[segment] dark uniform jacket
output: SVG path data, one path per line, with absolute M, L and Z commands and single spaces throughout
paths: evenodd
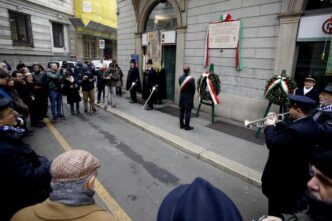
M 318 105 L 319 103 L 319 98 L 320 90 L 315 88 L 314 88 L 304 95 L 304 89 L 303 87 L 301 88 L 296 90 L 295 94 L 297 95 L 306 96 L 314 100 L 314 102 L 315 100 Z
M 311 116 L 294 121 L 289 127 L 283 129 L 279 129 L 273 126 L 269 126 L 265 128 L 265 136 L 267 148 L 269 149 L 269 155 L 262 177 L 262 191 L 268 198 L 281 199 L 290 204 L 298 200 L 301 196 L 305 194 L 307 181 L 309 180 L 309 161 L 311 157 L 313 149 L 319 140 L 319 133 L 318 128 Z
M 313 117 L 316 122 L 317 122 L 319 129 L 320 134 L 320 138 L 319 147 L 314 151 L 318 152 L 323 151 L 328 149 L 331 150 L 332 148 L 332 112 L 326 112 L 318 111 L 317 109 L 317 111 L 313 113 Z
M 133 82 L 137 82 L 136 83 L 134 87 L 137 92 L 141 93 L 141 85 L 139 75 L 139 71 L 137 67 L 130 67 L 130 69 L 128 71 L 126 86 L 126 90 L 128 90 L 130 89 Z
M 193 77 L 184 87 L 182 91 L 181 89 L 180 96 L 179 105 L 180 107 L 184 106 L 186 108 L 193 108 L 194 106 L 194 102 L 195 86 L 195 81 Z M 179 85 L 181 85 L 182 81 L 189 75 L 187 74 L 183 74 L 179 79 Z
M 31 149 L 29 145 L 25 144 L 20 140 L 18 135 L 13 131 L 4 131 L 0 130 L 0 172 L 1 176 L 0 189 L 1 193 L 0 208 L 0 220 L 3 221 L 9 220 L 12 215 L 21 208 L 41 202 L 47 198 L 49 194 L 51 177 L 49 170 L 50 170 L 50 162 L 44 157 L 38 155 Z
M 147 99 L 149 96 L 152 90 L 153 86 L 155 86 L 157 83 L 157 76 L 155 70 L 152 68 L 148 69 L 147 68 L 144 75 L 143 90 L 143 99 Z M 150 99 L 154 100 L 153 98 Z

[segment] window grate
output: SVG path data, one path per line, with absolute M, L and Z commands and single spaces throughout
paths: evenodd
M 63 24 L 57 23 L 52 23 L 53 39 L 53 44 L 55 48 L 64 48 L 64 28 Z
M 9 10 L 9 17 L 11 28 L 12 38 L 14 47 L 15 46 L 28 46 L 33 47 L 33 41 L 31 24 L 31 20 L 30 15 L 19 12 Z

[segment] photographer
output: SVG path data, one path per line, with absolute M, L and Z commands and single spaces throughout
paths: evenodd
M 94 85 L 95 79 L 94 75 L 90 72 L 86 66 L 82 66 L 82 71 L 79 77 L 79 83 L 82 88 L 84 105 L 84 113 L 89 113 L 88 108 L 88 101 L 90 104 L 90 111 L 92 110 L 93 114 L 97 112 L 95 106 L 95 94 Z

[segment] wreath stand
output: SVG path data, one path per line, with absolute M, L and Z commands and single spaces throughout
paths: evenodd
M 203 98 L 200 98 L 200 102 L 196 113 L 196 117 L 200 116 L 199 115 L 200 109 L 202 104 L 206 105 L 211 106 L 212 109 L 211 114 L 211 120 L 213 124 L 216 121 L 214 120 L 215 114 L 215 105 L 212 99 L 210 100 L 203 100 Z M 209 71 L 210 73 L 214 73 L 214 64 L 210 64 Z
M 199 115 L 200 110 L 201 106 L 201 104 L 205 104 L 206 105 L 211 106 L 212 110 L 211 115 L 211 119 L 212 123 L 216 122 L 214 121 L 215 111 L 215 106 L 212 100 L 210 101 L 212 102 L 208 102 L 209 100 L 204 101 L 203 99 L 200 99 L 200 102 L 196 113 L 196 117 L 200 116 Z
M 287 112 L 288 110 L 287 106 L 285 105 L 287 104 L 282 104 L 280 105 L 279 106 L 279 113 L 282 114 Z M 270 111 L 271 107 L 273 103 L 271 102 L 270 101 L 265 111 L 263 118 L 266 118 L 268 114 Z M 256 131 L 256 138 L 259 138 L 260 133 L 262 128 L 260 127 L 258 127 Z M 282 70 L 282 74 L 280 74 L 286 76 L 286 70 Z M 288 121 L 288 117 L 286 117 L 285 120 Z

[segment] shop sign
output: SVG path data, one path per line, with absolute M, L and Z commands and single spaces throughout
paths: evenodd
M 323 32 L 325 32 L 327 34 L 332 34 L 332 15 L 331 18 L 328 19 L 323 23 L 322 28 Z
M 331 14 L 325 14 L 323 15 L 303 16 L 300 21 L 299 29 L 298 34 L 298 38 L 297 36 L 298 41 L 324 41 L 326 37 L 327 33 L 327 29 L 331 29 L 332 25 L 328 23 L 331 17 Z

